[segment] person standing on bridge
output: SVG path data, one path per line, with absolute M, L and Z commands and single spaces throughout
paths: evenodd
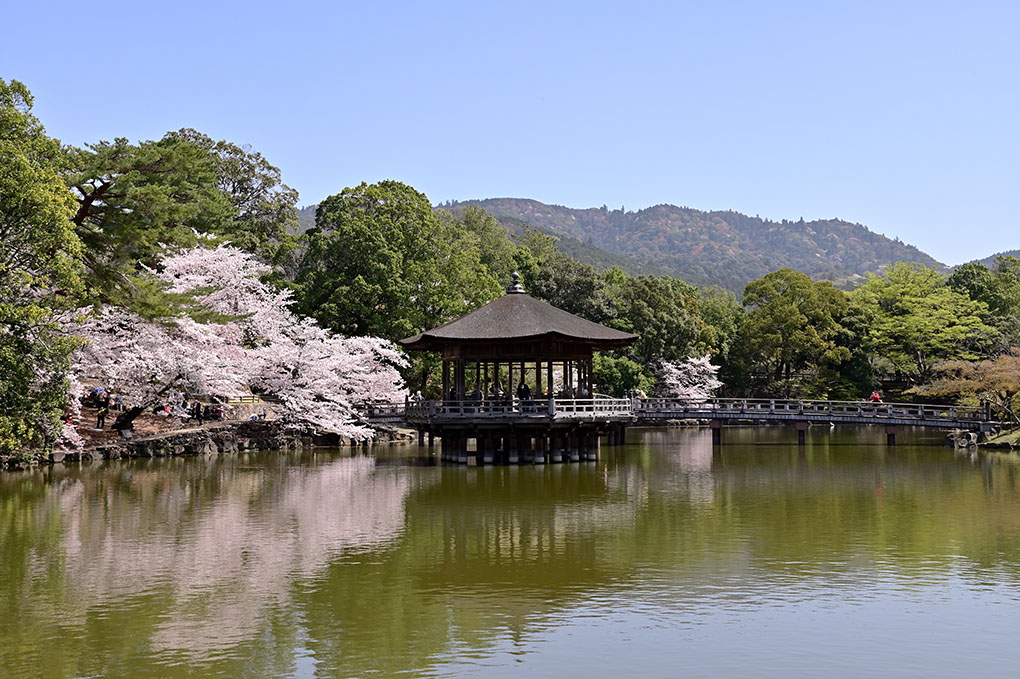
M 524 401 L 529 401 L 531 398 L 531 393 L 530 386 L 522 380 L 518 386 L 517 391 L 517 396 L 519 400 Z
M 869 398 L 872 403 L 881 403 L 882 401 L 881 396 L 877 390 L 874 390 Z

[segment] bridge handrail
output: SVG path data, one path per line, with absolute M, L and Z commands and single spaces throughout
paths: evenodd
M 598 395 L 592 398 L 502 399 L 431 400 L 419 401 L 410 400 L 405 404 L 373 404 L 369 412 L 376 417 L 404 417 L 416 420 L 427 420 L 435 417 L 459 419 L 507 419 L 525 416 L 567 419 L 608 417 L 669 418 L 709 418 L 719 415 L 745 417 L 787 415 L 792 419 L 799 415 L 807 417 L 862 418 L 955 422 L 988 422 L 991 418 L 986 409 L 978 407 L 908 403 L 890 403 L 863 401 L 714 398 L 698 401 L 669 398 L 619 399 Z
M 701 401 L 665 398 L 635 399 L 634 414 L 638 416 L 660 413 L 704 414 L 723 413 L 729 414 L 746 413 L 750 417 L 757 413 L 780 414 L 831 415 L 891 418 L 941 419 L 967 421 L 986 421 L 987 413 L 983 408 L 967 406 L 827 400 L 737 399 L 712 398 Z

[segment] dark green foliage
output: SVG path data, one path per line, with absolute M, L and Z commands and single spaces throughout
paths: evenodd
M 607 324 L 616 316 L 616 311 L 608 292 L 605 280 L 600 272 L 593 266 L 581 263 L 560 252 L 556 252 L 540 261 L 537 275 L 528 282 L 527 289 L 530 294 L 568 312 L 598 323 Z
M 87 269 L 90 301 L 119 304 L 152 316 L 173 307 L 155 291 L 137 285 L 140 267 L 153 267 L 166 247 L 194 246 L 198 233 L 219 236 L 276 264 L 286 264 L 292 246 L 288 234 L 296 220 L 296 193 L 281 183 L 279 172 L 260 155 L 224 141 L 217 142 L 191 129 L 166 134 L 161 140 L 133 144 L 122 138 L 69 151 L 67 179 L 79 203 L 73 218 L 76 233 L 84 245 L 84 262 Z
M 139 292 L 130 284 L 130 276 L 138 271 L 138 265 L 155 266 L 164 245 L 189 246 L 195 243 L 195 230 L 205 233 L 219 231 L 218 227 L 230 218 L 231 205 L 216 185 L 216 167 L 209 153 L 191 143 L 179 140 L 133 144 L 124 139 L 90 145 L 87 150 L 72 150 L 68 180 L 77 197 L 78 207 L 73 219 L 77 234 L 84 246 L 84 260 L 89 273 L 89 294 L 94 300 L 136 307 Z
M 283 183 L 279 169 L 272 165 L 259 153 L 224 140 L 217 141 L 191 128 L 165 134 L 162 143 L 186 142 L 204 150 L 214 165 L 216 176 L 216 186 L 231 204 L 232 209 L 228 217 L 211 232 L 227 236 L 234 246 L 261 256 L 266 261 L 279 264 L 285 263 L 293 247 L 290 235 L 297 231 L 298 217 L 296 207 L 298 192 Z
M 638 334 L 639 338 L 629 351 L 629 356 L 648 369 L 657 360 L 673 360 L 706 353 L 711 350 L 711 332 L 700 317 L 697 289 L 678 279 L 664 276 L 648 276 L 628 277 L 615 273 L 611 285 L 611 293 L 616 309 L 615 317 L 610 324 L 619 329 Z
M 724 377 L 729 378 L 734 386 L 755 395 L 774 395 L 788 397 L 828 396 L 841 365 L 850 361 L 852 356 L 848 346 L 853 340 L 842 321 L 851 313 L 849 296 L 826 282 L 814 282 L 805 274 L 788 269 L 781 269 L 751 283 L 746 288 L 743 303 L 747 311 L 739 330 Z
M 711 345 L 713 349 L 713 355 L 721 362 L 725 361 L 729 355 L 731 347 L 743 318 L 743 307 L 737 300 L 734 294 L 718 286 L 712 286 L 701 291 L 699 301 L 700 315 L 711 335 Z
M 56 315 L 73 309 L 81 289 L 81 246 L 70 223 L 75 207 L 60 175 L 64 159 L 59 143 L 49 137 L 31 112 L 32 96 L 22 83 L 0 81 L 0 455 L 51 442 L 59 426 L 59 417 L 67 395 L 67 367 L 75 341 L 61 333 Z
M 595 392 L 617 397 L 623 397 L 629 393 L 639 389 L 649 394 L 654 387 L 655 381 L 651 371 L 638 363 L 625 356 L 616 356 L 612 354 L 597 354 L 595 358 L 593 368 L 596 383 Z
M 443 218 L 434 212 L 426 196 L 404 184 L 387 180 L 374 185 L 362 184 L 328 198 L 317 207 L 316 226 L 305 234 L 307 249 L 297 270 L 301 309 L 338 333 L 380 336 L 396 340 L 454 319 L 497 295 L 502 288 L 481 262 L 478 236 L 453 219 Z

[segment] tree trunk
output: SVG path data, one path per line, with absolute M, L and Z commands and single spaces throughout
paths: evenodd
M 133 421 L 140 415 L 153 405 L 160 401 L 161 397 L 177 384 L 173 381 L 159 391 L 150 399 L 145 403 L 139 406 L 134 406 L 125 411 L 118 416 L 111 427 L 112 429 L 120 431 L 133 429 Z
M 135 406 L 119 414 L 110 428 L 120 431 L 133 429 L 133 421 L 147 409 L 143 406 Z

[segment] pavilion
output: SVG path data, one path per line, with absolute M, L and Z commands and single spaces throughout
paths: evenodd
M 442 358 L 442 399 L 407 403 L 407 420 L 417 428 L 421 444 L 425 435 L 441 437 L 443 459 L 465 463 L 472 456 L 484 464 L 499 460 L 511 463 L 595 459 L 600 434 L 610 434 L 612 443 L 622 438 L 622 429 L 631 419 L 630 401 L 597 395 L 592 377 L 594 352 L 623 348 L 637 340 L 637 336 L 588 321 L 527 295 L 516 272 L 507 294 L 452 322 L 399 341 L 408 351 L 434 351 Z

